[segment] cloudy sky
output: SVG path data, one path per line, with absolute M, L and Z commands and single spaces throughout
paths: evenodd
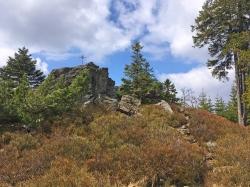
M 123 75 L 124 65 L 130 63 L 130 47 L 132 42 L 139 39 L 144 46 L 144 53 L 154 69 L 156 76 L 161 80 L 169 78 L 175 83 L 178 90 L 185 87 L 193 89 L 198 94 L 203 90 L 207 92 L 211 97 L 222 96 L 227 99 L 231 88 L 232 78 L 228 82 L 224 83 L 212 78 L 210 71 L 205 66 L 206 62 L 209 57 L 206 48 L 202 49 L 193 48 L 191 26 L 205 0 L 21 0 L 0 0 L 0 66 L 4 65 L 8 56 L 12 56 L 17 49 L 23 46 L 27 47 L 38 62 L 38 67 L 48 74 L 52 69 L 67 66 L 73 66 L 81 64 L 80 56 L 83 55 L 87 57 L 87 61 L 93 61 L 102 66 L 109 67 L 111 77 L 116 81 L 118 86 L 121 82 L 120 80 Z M 231 72 L 229 77 L 234 77 Z

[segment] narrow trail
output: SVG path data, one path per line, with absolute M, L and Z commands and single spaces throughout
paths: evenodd
M 183 135 L 184 139 L 188 141 L 188 142 L 192 144 L 196 144 L 200 147 L 204 148 L 205 145 L 206 149 L 206 152 L 204 157 L 204 161 L 207 167 L 210 171 L 213 171 L 217 169 L 215 167 L 214 169 L 214 164 L 216 161 L 214 153 L 214 148 L 216 147 L 216 143 L 214 142 L 208 142 L 203 145 L 200 144 L 192 134 L 190 128 L 191 121 L 190 118 L 190 114 L 188 113 L 184 110 L 183 110 L 180 112 L 184 115 L 187 122 L 186 124 L 180 127 L 176 128 L 175 129 Z

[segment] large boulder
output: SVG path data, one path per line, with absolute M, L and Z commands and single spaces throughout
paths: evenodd
M 125 96 L 122 96 L 121 100 L 118 105 L 118 109 L 119 111 L 128 115 L 133 115 L 137 113 L 140 105 L 141 105 L 141 101 L 138 99 L 128 95 L 123 95 Z
M 118 103 L 117 99 L 106 96 L 101 96 L 101 95 L 98 97 L 93 97 L 89 99 L 84 103 L 84 107 L 86 108 L 90 106 L 91 105 L 96 105 L 104 107 L 107 111 L 116 111 L 118 108 Z
M 164 100 L 162 100 L 162 101 L 156 104 L 156 105 L 161 107 L 167 112 L 170 114 L 173 114 L 173 111 L 170 105 Z

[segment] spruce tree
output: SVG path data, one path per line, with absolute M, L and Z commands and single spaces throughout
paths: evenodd
M 0 77 L 4 80 L 12 81 L 13 83 L 13 87 L 17 87 L 20 83 L 24 75 L 26 75 L 28 80 L 28 83 L 30 87 L 35 87 L 39 85 L 44 81 L 45 77 L 42 71 L 36 69 L 36 60 L 32 59 L 31 55 L 30 55 L 28 50 L 24 47 L 20 49 L 19 49 L 17 53 L 15 53 L 14 58 L 10 57 L 9 58 L 7 62 L 7 65 L 2 68 L 0 68 Z
M 199 100 L 199 104 L 198 105 L 200 109 L 206 110 L 210 112 L 213 112 L 213 106 L 211 98 L 206 95 L 204 91 L 203 90 L 198 99 Z
M 177 95 L 177 91 L 174 84 L 168 79 L 166 79 L 163 84 L 163 99 L 171 103 L 175 103 L 178 102 L 177 96 L 175 95 Z
M 227 77 L 228 71 L 233 68 L 235 69 L 235 73 L 237 89 L 238 116 L 239 124 L 246 125 L 246 118 L 247 114 L 246 107 L 242 97 L 245 91 L 245 82 L 246 78 L 249 74 L 249 59 L 250 53 L 249 49 L 250 35 L 249 27 L 250 23 L 250 0 L 207 0 L 206 1 L 203 7 L 195 21 L 195 25 L 191 27 L 195 33 L 194 40 L 195 46 L 200 47 L 208 45 L 208 49 L 212 59 L 208 61 L 208 67 L 213 70 L 213 75 L 220 79 Z
M 236 122 L 238 121 L 237 108 L 237 93 L 236 86 L 234 83 L 231 90 L 230 99 L 226 107 L 226 118 L 230 120 L 231 121 Z
M 215 100 L 214 108 L 214 112 L 218 115 L 224 117 L 226 116 L 226 105 L 223 99 L 221 98 L 223 97 L 217 97 Z
M 133 51 L 132 59 L 132 63 L 128 65 L 125 66 L 124 75 L 125 73 L 125 78 L 122 79 L 122 84 L 120 90 L 121 94 L 128 94 L 136 97 L 142 100 L 142 102 L 149 102 L 147 101 L 147 97 L 152 91 L 154 92 L 156 87 L 158 87 L 157 81 L 153 74 L 153 71 L 149 64 L 143 56 L 141 50 L 142 52 L 143 46 L 138 42 L 136 42 L 136 43 L 132 45 L 132 53 Z

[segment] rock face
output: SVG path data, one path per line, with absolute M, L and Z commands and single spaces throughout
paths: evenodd
M 118 105 L 118 101 L 115 98 L 115 93 L 116 89 L 115 86 L 115 82 L 110 78 L 109 77 L 108 68 L 101 68 L 93 63 L 93 62 L 88 63 L 88 64 L 70 68 L 69 67 L 60 69 L 53 70 L 51 74 L 53 75 L 55 83 L 60 80 L 63 79 L 66 86 L 69 85 L 72 81 L 82 70 L 87 69 L 89 73 L 89 88 L 86 95 L 83 100 L 84 107 L 88 107 L 90 105 L 94 104 L 98 104 L 105 105 L 105 107 L 109 110 L 117 110 Z
M 89 70 L 90 82 L 89 88 L 88 95 L 89 98 L 102 96 L 102 95 L 110 97 L 115 97 L 115 82 L 110 78 L 109 77 L 108 68 L 100 68 L 92 62 L 88 63 L 88 64 L 70 68 L 64 68 L 51 71 L 56 80 L 58 80 L 62 78 L 64 78 L 66 85 L 71 83 L 72 80 L 78 75 L 80 71 L 84 69 L 88 69 Z
M 164 109 L 164 110 L 170 114 L 173 114 L 173 111 L 171 107 L 166 101 L 163 100 L 155 105 L 160 106 Z
M 128 115 L 133 115 L 137 113 L 138 109 L 141 104 L 141 101 L 138 99 L 128 95 L 123 95 L 125 96 L 122 96 L 121 100 L 118 105 L 118 109 L 119 111 Z

